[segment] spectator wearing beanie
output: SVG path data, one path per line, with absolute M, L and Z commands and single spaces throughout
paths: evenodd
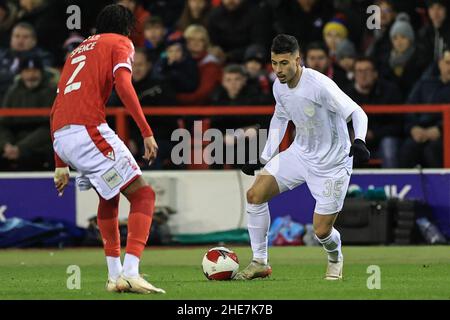
M 20 60 L 26 57 L 32 56 L 39 57 L 40 60 L 45 67 L 53 66 L 53 56 L 48 52 L 40 48 L 38 45 L 35 28 L 28 23 L 22 22 L 15 25 L 13 28 L 10 39 L 10 44 L 8 48 L 0 48 L 0 100 L 1 100 L 6 90 L 13 80 L 16 75 L 17 74 Z
M 0 167 L 5 169 L 16 170 L 44 169 L 44 164 L 48 170 L 52 158 L 50 132 L 47 117 L 11 117 L 11 118 L 0 118 Z M 51 106 L 56 95 L 56 87 L 50 83 L 42 62 L 39 57 L 30 56 L 22 59 L 19 64 L 19 77 L 8 89 L 3 100 L 3 108 L 27 108 L 31 107 L 40 108 L 47 108 Z
M 391 42 L 389 33 L 397 15 L 397 10 L 394 4 L 393 0 L 378 0 L 373 3 L 380 8 L 380 29 L 366 30 L 362 43 L 361 49 L 365 55 L 370 57 L 375 60 L 377 66 L 378 68 L 385 56 L 388 55 L 391 49 Z
M 244 68 L 247 75 L 247 85 L 254 88 L 261 105 L 270 104 L 274 102 L 272 99 L 272 85 L 269 74 L 265 68 L 265 53 L 264 48 L 257 44 L 253 44 L 248 47 L 244 55 Z
M 338 45 L 344 40 L 348 38 L 348 30 L 342 21 L 338 20 L 339 19 L 335 19 L 325 24 L 323 31 L 323 37 L 324 41 L 328 47 L 329 55 L 332 59 L 334 63 L 335 60 L 336 50 Z
M 346 73 L 347 79 L 351 81 L 354 79 L 354 67 L 356 56 L 356 52 L 354 44 L 350 40 L 346 39 L 337 45 L 336 50 L 336 62 Z
M 402 13 L 397 16 L 396 21 L 390 31 L 390 35 L 392 46 L 389 56 L 383 61 L 381 69 L 382 77 L 383 77 L 396 83 L 400 89 L 404 98 L 406 98 L 411 90 L 414 84 L 420 77 L 425 68 L 427 67 L 425 58 L 419 51 L 415 43 L 415 36 L 414 31 L 409 21 L 408 15 Z

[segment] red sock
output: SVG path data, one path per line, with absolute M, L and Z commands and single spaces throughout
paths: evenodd
M 97 222 L 103 241 L 104 250 L 106 256 L 116 257 L 120 257 L 120 237 L 118 221 L 118 208 L 119 204 L 120 194 L 109 200 L 106 200 L 101 197 L 99 197 L 100 200 L 98 208 Z
M 126 253 L 131 254 L 139 258 L 144 250 L 150 231 L 153 216 L 155 200 L 155 194 L 153 190 L 150 186 L 146 186 L 137 190 L 127 197 L 130 202 L 130 212 L 128 220 L 128 231 Z

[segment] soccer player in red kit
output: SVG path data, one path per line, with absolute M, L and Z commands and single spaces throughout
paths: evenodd
M 62 72 L 51 114 L 51 128 L 56 166 L 54 180 L 60 197 L 69 180 L 69 166 L 80 172 L 75 182 L 82 191 L 93 187 L 99 195 L 98 224 L 102 236 L 108 269 L 108 278 L 106 289 L 115 292 L 164 293 L 164 290 L 155 287 L 139 275 L 139 261 L 147 241 L 152 220 L 155 200 L 155 193 L 141 176 L 142 172 L 127 147 L 107 125 L 105 115 L 105 105 L 114 86 L 119 96 L 141 131 L 145 149 L 144 157 L 150 163 L 156 158 L 158 147 L 150 127 L 147 123 L 131 81 L 131 69 L 134 53 L 134 47 L 128 37 L 134 25 L 134 15 L 122 5 L 109 5 L 102 10 L 97 18 L 96 34 L 88 38 L 69 55 Z M 123 267 L 120 258 L 120 237 L 118 225 L 118 209 L 120 192 L 130 201 L 130 212 L 128 220 L 128 235 Z

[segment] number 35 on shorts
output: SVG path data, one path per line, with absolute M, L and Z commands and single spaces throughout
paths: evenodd
M 340 199 L 342 196 L 344 184 L 344 180 L 342 179 L 335 180 L 331 179 L 329 179 L 324 182 L 324 189 L 322 193 L 323 197 L 332 197 L 336 199 Z

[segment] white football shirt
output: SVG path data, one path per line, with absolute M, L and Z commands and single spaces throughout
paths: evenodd
M 277 78 L 273 86 L 273 92 L 276 102 L 275 110 L 271 122 L 268 140 L 260 158 L 267 161 L 274 155 L 284 134 L 287 125 L 290 119 L 295 125 L 296 135 L 292 146 L 297 149 L 299 157 L 312 168 L 324 171 L 328 171 L 341 165 L 348 166 L 349 162 L 350 140 L 346 123 L 351 120 L 351 114 L 360 107 L 337 86 L 334 81 L 319 72 L 309 68 L 303 67 L 301 78 L 295 88 L 289 88 L 287 84 L 282 84 Z

